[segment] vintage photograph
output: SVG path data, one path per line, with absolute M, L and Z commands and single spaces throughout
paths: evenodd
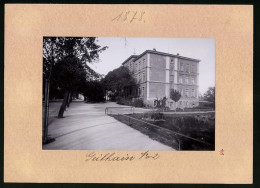
M 43 52 L 42 127 L 42 149 L 47 150 L 104 150 L 167 151 L 215 151 L 215 39 L 211 38 L 141 38 L 119 37 L 58 37 L 43 37 Z

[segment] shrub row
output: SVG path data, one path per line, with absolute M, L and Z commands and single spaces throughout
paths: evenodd
M 153 111 L 151 112 L 147 112 L 143 114 L 143 118 L 149 120 L 163 120 L 164 118 L 164 117 L 163 113 L 157 111 Z
M 118 97 L 116 99 L 117 104 L 130 106 L 139 107 L 143 107 L 145 106 L 143 100 L 141 99 L 135 99 L 133 100 L 128 98 Z

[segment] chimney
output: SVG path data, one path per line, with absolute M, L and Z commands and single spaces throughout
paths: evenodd
M 153 47 L 153 51 L 156 51 L 155 47 L 154 49 Z
M 179 53 L 177 53 L 177 56 L 179 56 Z

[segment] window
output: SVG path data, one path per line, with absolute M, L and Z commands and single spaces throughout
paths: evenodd
M 145 59 L 143 59 L 143 69 L 145 66 Z
M 183 71 L 183 63 L 180 63 L 180 70 Z
M 181 95 L 182 97 L 183 95 L 183 91 L 181 87 L 179 90 L 179 92 Z
M 180 76 L 179 79 L 179 83 L 182 83 L 182 76 Z
M 189 77 L 186 77 L 185 82 L 187 85 L 189 82 Z
M 194 85 L 195 84 L 195 80 L 193 76 L 191 79 L 191 83 Z
M 174 63 L 170 63 L 170 72 L 173 76 L 174 72 Z
M 192 89 L 192 97 L 195 97 L 195 91 L 196 90 Z
M 185 97 L 189 97 L 189 90 L 187 89 L 185 89 Z
M 190 70 L 190 65 L 188 63 L 186 66 L 186 72 L 189 72 Z
M 144 87 L 142 87 L 142 96 L 144 96 Z
M 145 80 L 145 73 L 143 73 L 143 83 Z
M 174 82 L 172 81 L 170 81 L 171 87 L 172 89 L 174 86 Z
M 195 67 L 196 66 L 192 65 L 191 72 L 195 73 Z

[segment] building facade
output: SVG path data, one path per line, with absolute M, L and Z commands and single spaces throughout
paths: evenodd
M 175 108 L 177 107 L 182 108 L 189 107 L 187 108 L 198 106 L 199 102 L 199 64 L 200 60 L 190 58 L 156 51 L 157 50 L 145 50 L 142 54 L 138 55 L 133 55 L 123 62 L 122 65 L 128 68 L 133 75 L 136 79 L 138 84 L 138 96 L 144 100 L 145 104 L 151 106 L 155 106 L 155 99 L 161 99 L 166 96 L 167 100 L 167 105 L 171 108 Z M 176 103 L 170 99 L 170 91 L 173 89 L 178 90 L 181 94 L 180 100 Z

